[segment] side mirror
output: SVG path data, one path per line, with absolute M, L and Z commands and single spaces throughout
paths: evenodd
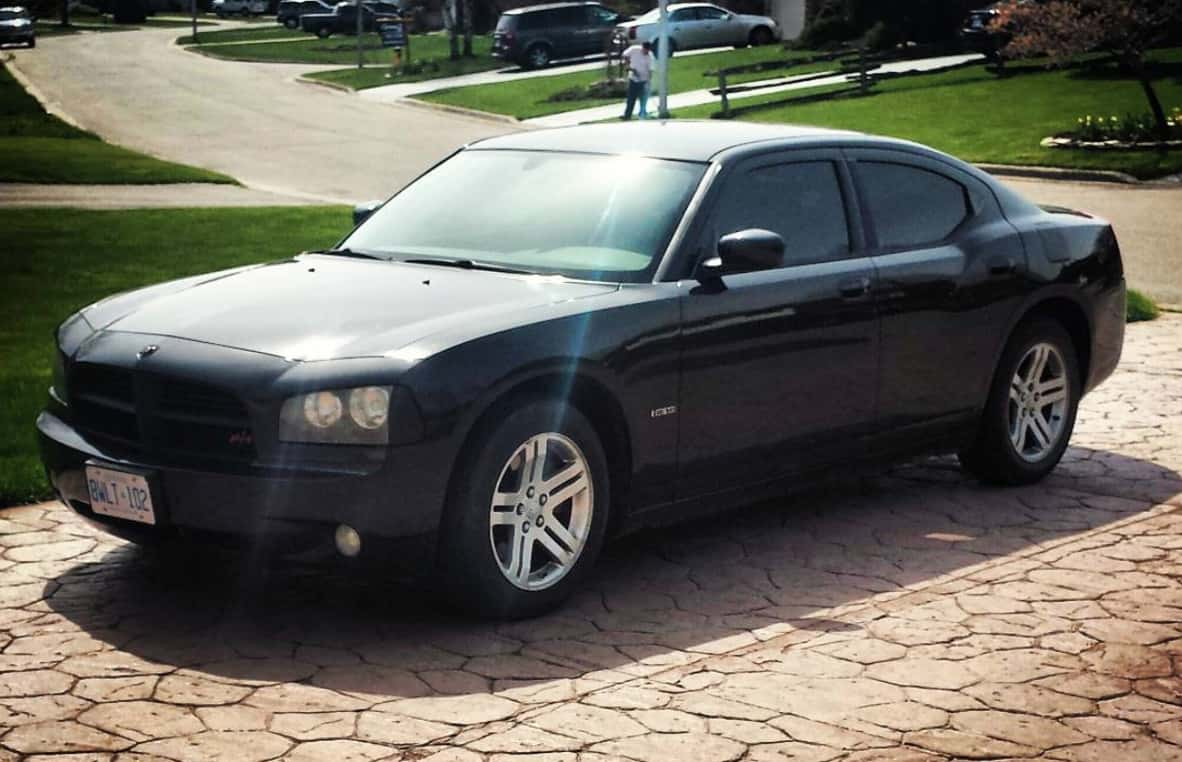
M 717 246 L 717 256 L 706 260 L 701 264 L 700 269 L 703 276 L 714 278 L 729 273 L 746 272 L 778 268 L 782 265 L 785 251 L 785 242 L 779 234 L 763 229 L 753 228 L 728 234 L 720 239 Z
M 353 223 L 355 227 L 359 225 L 363 222 L 385 203 L 382 201 L 372 201 L 356 205 L 353 210 Z

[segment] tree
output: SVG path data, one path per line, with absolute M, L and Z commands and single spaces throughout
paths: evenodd
M 1002 34 L 1011 36 L 1010 42 L 1003 48 L 1003 54 L 1011 58 L 1046 55 L 1059 65 L 1080 54 L 1096 51 L 1108 51 L 1137 79 L 1150 106 L 1158 135 L 1164 139 L 1168 134 L 1167 116 L 1152 82 L 1145 58 L 1154 45 L 1162 41 L 1182 20 L 1182 0 L 1053 0 L 1043 4 L 1016 0 L 1001 5 L 993 27 Z
M 460 57 L 460 53 L 458 37 L 458 29 L 457 8 L 459 0 L 443 0 L 441 10 L 443 23 L 448 36 L 449 48 L 449 58 L 457 61 Z
M 473 40 L 473 32 L 475 12 L 474 7 L 473 0 L 463 0 L 462 5 L 463 52 L 464 57 L 474 57 L 472 44 Z

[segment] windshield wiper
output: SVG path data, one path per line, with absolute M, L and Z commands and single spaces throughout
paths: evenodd
M 305 254 L 336 256 L 366 259 L 383 260 L 387 260 L 387 258 L 376 254 L 353 250 L 354 249 L 344 248 L 334 248 L 319 250 L 306 251 Z
M 441 266 L 472 270 L 478 270 L 517 274 L 536 274 L 532 271 L 511 268 L 463 258 L 450 259 L 446 258 L 409 258 L 397 261 L 414 264 L 421 264 Z

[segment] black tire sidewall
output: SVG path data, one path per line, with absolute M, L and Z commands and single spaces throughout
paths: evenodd
M 496 424 L 474 434 L 473 446 L 464 449 L 471 461 L 458 469 L 441 526 L 438 568 L 449 597 L 463 609 L 487 616 L 512 619 L 538 615 L 557 606 L 576 589 L 593 566 L 604 541 L 610 507 L 610 478 L 605 451 L 594 428 L 578 409 L 553 400 L 534 400 L 514 408 Z M 526 592 L 510 583 L 501 572 L 489 539 L 489 509 L 493 490 L 505 464 L 520 445 L 534 435 L 557 431 L 577 443 L 589 465 L 593 489 L 593 511 L 589 537 L 574 567 L 558 583 L 544 590 Z
M 1038 481 L 1055 468 L 1069 445 L 1082 392 L 1079 362 L 1074 344 L 1069 334 L 1057 321 L 1039 318 L 1020 326 L 1011 339 L 1002 357 L 991 390 L 984 417 L 983 428 L 977 447 L 980 451 L 975 456 L 988 459 L 995 474 L 991 480 L 1014 484 L 1026 484 Z M 1009 397 L 1011 381 L 1022 359 L 1031 348 L 1037 343 L 1050 343 L 1057 349 L 1065 363 L 1070 397 L 1062 434 L 1055 446 L 1047 456 L 1033 463 L 1024 460 L 1016 451 L 1009 438 Z

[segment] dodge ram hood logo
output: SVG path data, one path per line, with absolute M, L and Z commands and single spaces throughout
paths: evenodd
M 137 354 L 137 359 L 142 359 L 153 354 L 158 351 L 159 347 L 153 343 L 142 348 Z

